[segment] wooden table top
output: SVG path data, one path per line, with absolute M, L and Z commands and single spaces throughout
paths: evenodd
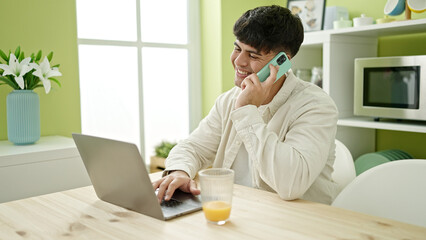
M 328 206 L 323 204 L 300 200 L 292 201 L 283 201 L 276 194 L 235 184 L 230 221 L 221 227 L 208 223 L 205 219 L 202 211 L 196 212 L 167 221 L 158 220 L 99 200 L 91 186 L 45 195 L 0 204 L 0 239 L 135 239 L 287 239 L 422 239 L 426 239 L 426 228 Z M 151 178 L 156 178 L 160 174 L 152 174 Z

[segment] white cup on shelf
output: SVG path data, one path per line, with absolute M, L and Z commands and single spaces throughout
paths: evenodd
M 352 27 L 352 22 L 351 20 L 347 20 L 342 18 L 339 20 L 337 20 L 333 22 L 333 25 L 334 29 L 338 29 Z
M 363 26 L 372 25 L 373 23 L 373 19 L 372 17 L 368 17 L 364 14 L 361 14 L 361 16 L 353 19 L 353 23 L 354 27 Z

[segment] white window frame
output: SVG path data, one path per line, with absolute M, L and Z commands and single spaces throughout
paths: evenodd
M 140 141 L 139 145 L 142 156 L 146 156 L 145 152 L 144 135 L 144 120 L 143 97 L 142 56 L 142 47 L 148 47 L 188 49 L 188 70 L 189 114 L 189 131 L 192 132 L 198 125 L 202 117 L 201 78 L 200 29 L 200 5 L 199 0 L 187 0 L 188 6 L 187 12 L 188 12 L 188 44 L 172 44 L 162 43 L 142 42 L 141 23 L 140 0 L 136 0 L 137 41 L 127 41 L 105 40 L 78 38 L 77 43 L 81 45 L 120 46 L 129 46 L 137 48 L 138 60 L 138 76 L 140 124 Z

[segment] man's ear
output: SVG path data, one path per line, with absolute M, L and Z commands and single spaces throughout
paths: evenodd
M 286 50 L 282 50 L 279 52 L 284 52 L 289 60 L 293 59 L 292 58 L 291 54 L 288 53 L 290 52 Z

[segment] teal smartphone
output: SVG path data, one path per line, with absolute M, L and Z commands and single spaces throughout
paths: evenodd
M 257 73 L 258 79 L 259 77 L 260 82 L 263 82 L 269 77 L 270 73 L 269 64 L 271 64 L 274 66 L 280 65 L 275 82 L 285 74 L 291 67 L 291 63 L 287 56 L 284 52 L 280 52 L 268 63 Z

